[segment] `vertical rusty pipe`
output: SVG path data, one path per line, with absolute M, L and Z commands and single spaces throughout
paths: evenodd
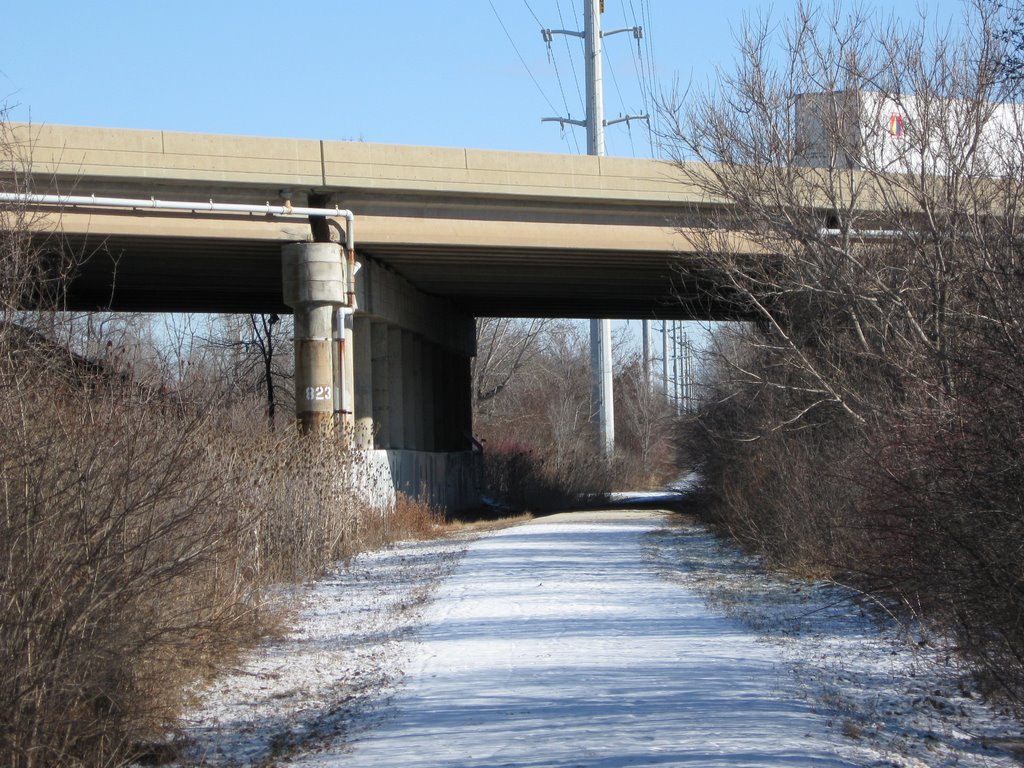
M 355 412 L 354 353 L 353 311 L 347 306 L 339 318 L 340 344 L 339 354 L 341 359 L 342 375 L 340 382 L 344 406 L 344 422 L 347 438 L 350 442 L 350 446 L 354 444 Z
M 345 430 L 345 434 L 351 445 L 355 445 L 355 398 L 354 341 L 354 313 L 357 307 L 355 278 L 358 268 L 356 263 L 354 217 L 349 215 L 346 221 L 345 246 L 346 268 L 345 272 L 346 288 L 347 312 L 339 313 L 338 355 L 341 367 L 341 374 L 337 383 L 342 395 L 342 404 L 341 422 Z
M 343 431 L 345 439 L 351 443 L 354 424 L 353 370 L 352 349 L 352 307 L 337 307 L 334 316 L 333 339 L 334 353 L 333 367 L 335 391 L 335 422 Z

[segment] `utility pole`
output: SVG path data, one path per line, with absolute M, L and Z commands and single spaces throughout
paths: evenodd
M 690 349 L 690 344 L 688 334 L 684 328 L 681 335 L 682 369 L 682 407 L 684 412 L 688 413 L 692 411 L 692 392 L 691 388 L 692 376 L 692 363 Z
M 675 407 L 677 415 L 681 412 L 682 404 L 682 373 L 680 349 L 681 338 L 680 335 L 680 325 L 679 321 L 673 321 L 673 359 L 674 381 L 674 397 Z
M 670 399 L 669 386 L 669 345 L 668 320 L 662 320 L 662 373 L 663 393 L 666 399 Z
M 605 156 L 604 128 L 608 125 L 639 119 L 648 119 L 647 115 L 630 115 L 607 122 L 604 118 L 602 71 L 602 37 L 630 31 L 638 41 L 642 38 L 642 26 L 601 32 L 600 15 L 603 11 L 604 0 L 584 0 L 584 32 L 546 29 L 541 31 L 545 41 L 549 46 L 555 33 L 583 38 L 585 51 L 586 100 L 587 115 L 584 121 L 558 117 L 542 118 L 542 122 L 557 122 L 563 127 L 567 124 L 585 127 L 587 136 L 587 154 L 594 156 Z M 615 444 L 611 341 L 611 321 L 607 319 L 591 319 L 590 326 L 592 420 L 597 422 L 599 446 L 606 460 L 612 460 Z
M 652 389 L 651 370 L 652 350 L 651 327 L 651 321 L 646 319 L 642 321 L 642 370 L 645 392 L 650 392 Z

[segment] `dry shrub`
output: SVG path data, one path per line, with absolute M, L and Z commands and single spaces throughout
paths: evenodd
M 540 512 L 568 506 L 577 500 L 577 493 L 549 471 L 546 462 L 537 456 L 533 449 L 522 444 L 503 441 L 488 444 L 483 457 L 484 475 L 484 486 L 489 494 L 516 508 Z
M 785 566 L 833 574 L 883 598 L 953 642 L 971 667 L 1024 712 L 1024 568 L 1019 543 L 1024 530 L 1024 416 L 1020 386 L 1024 373 L 1024 255 L 1020 235 L 1024 180 L 1023 80 L 998 76 L 1006 54 L 1006 4 L 968 3 L 964 26 L 958 32 L 872 22 L 861 10 L 818 10 L 802 4 L 790 24 L 755 23 L 742 30 L 738 66 L 678 124 L 679 170 L 706 198 L 730 203 L 708 212 L 692 265 L 716 280 L 736 315 L 755 319 L 758 327 L 725 344 L 714 399 L 694 426 L 694 439 L 705 448 L 710 501 L 717 519 L 743 540 Z M 893 137 L 883 122 L 893 114 L 905 117 L 905 133 Z M 748 246 L 729 240 L 741 232 Z
M 128 322 L 117 339 L 104 335 L 86 315 L 85 332 L 64 313 L 41 310 L 57 308 L 77 259 L 63 248 L 59 232 L 45 233 L 41 218 L 26 205 L 0 205 L 0 486 L 0 764 L 20 768 L 43 766 L 117 766 L 146 755 L 144 745 L 172 728 L 190 682 L 215 671 L 225 657 L 254 642 L 273 622 L 262 602 L 266 587 L 276 580 L 308 578 L 335 560 L 415 524 L 416 514 L 402 506 L 402 525 L 392 528 L 390 510 L 373 510 L 359 496 L 359 459 L 331 439 L 302 439 L 286 428 L 268 435 L 260 403 L 237 398 L 224 384 L 223 365 L 190 357 L 149 382 L 126 351 L 142 346 Z M 0 106 L 0 190 L 28 192 L 28 149 L 5 121 Z M 40 311 L 27 317 L 26 305 Z
M 17 767 L 120 765 L 147 752 L 145 746 L 172 729 L 191 682 L 215 672 L 227 658 L 254 643 L 275 621 L 263 599 L 268 584 L 308 579 L 336 561 L 396 539 L 437 534 L 440 514 L 403 497 L 393 509 L 374 509 L 359 492 L 360 453 L 346 451 L 338 438 L 301 437 L 290 429 L 271 433 L 228 412 L 214 419 L 179 396 L 173 402 L 128 379 L 107 376 L 52 346 L 40 354 L 17 344 L 17 355 L 0 333 L 8 353 L 0 389 L 0 505 L 0 569 L 0 763 Z
M 483 457 L 483 485 L 486 494 L 514 508 L 534 512 L 547 512 L 599 501 L 615 488 L 630 484 L 636 478 L 649 479 L 649 474 L 638 468 L 633 454 L 619 454 L 610 463 L 602 456 L 595 445 L 592 430 L 585 427 L 575 438 L 571 447 L 561 451 L 557 445 L 507 440 L 486 442 Z
M 705 509 L 713 521 L 750 549 L 764 555 L 772 565 L 809 576 L 825 575 L 842 580 L 887 603 L 890 609 L 952 639 L 988 692 L 1019 705 L 1024 701 L 1024 599 L 1019 586 L 1024 579 L 1019 543 L 1024 535 L 1024 470 L 1020 465 L 1024 417 L 1020 398 L 1008 396 L 999 380 L 1024 376 L 1024 356 L 998 355 L 998 373 L 990 371 L 979 381 L 976 369 L 951 369 L 962 379 L 958 397 L 939 410 L 907 389 L 901 407 L 885 411 L 886 418 L 866 428 L 853 425 L 836 411 L 821 413 L 796 425 L 780 427 L 804 402 L 793 390 L 760 387 L 722 376 L 708 405 L 686 430 L 691 450 L 704 461 Z M 765 356 L 755 364 L 766 367 L 779 360 L 758 344 L 756 332 L 750 337 L 756 349 L 736 363 L 749 371 L 757 354 Z M 882 407 L 890 393 L 862 383 Z
M 665 398 L 643 382 L 643 367 L 638 357 L 625 362 L 615 374 L 617 455 L 609 463 L 598 448 L 595 424 L 591 423 L 592 399 L 588 343 L 577 324 L 564 321 L 516 321 L 493 319 L 477 320 L 479 357 L 475 363 L 474 425 L 484 447 L 484 492 L 515 508 L 548 511 L 599 498 L 614 487 L 660 487 L 675 475 L 674 418 Z
M 272 433 L 258 430 L 252 433 L 223 435 L 219 445 L 230 465 L 224 468 L 235 480 L 233 501 L 252 522 L 250 567 L 262 583 L 280 581 L 300 581 L 314 575 L 333 561 L 349 556 L 360 548 L 355 540 L 357 522 L 367 503 L 354 492 L 354 465 L 359 455 L 346 450 L 340 440 L 300 436 L 292 430 Z
M 876 437 L 878 471 L 862 510 L 868 524 L 864 550 L 859 554 L 870 584 L 896 591 L 910 610 L 952 633 L 959 651 L 970 660 L 986 690 L 1012 700 L 1020 711 L 1024 711 L 1024 567 L 1019 546 L 1024 534 L 1024 470 L 1019 462 L 1024 443 L 1024 411 L 1019 397 L 1001 397 L 992 393 L 991 387 L 979 384 L 959 396 L 953 412 L 922 411 L 899 427 Z M 999 359 L 1002 375 L 1024 375 L 1024 365 L 1020 357 Z
M 866 448 L 861 434 L 847 423 L 839 409 L 818 408 L 811 418 L 787 426 L 791 416 L 806 409 L 809 400 L 797 388 L 771 387 L 735 375 L 735 371 L 778 369 L 778 350 L 762 343 L 755 329 L 720 331 L 719 343 L 723 348 L 717 378 L 708 383 L 707 399 L 699 412 L 685 424 L 683 432 L 689 462 L 700 467 L 704 479 L 705 507 L 712 520 L 746 547 L 761 553 L 772 565 L 811 576 L 849 568 L 849 551 L 858 536 L 857 508 L 865 493 L 859 455 Z
M 118 764 L 146 734 L 166 722 L 177 702 L 166 693 L 195 672 L 196 663 L 217 654 L 219 642 L 251 630 L 251 610 L 236 548 L 240 520 L 227 503 L 226 482 L 209 462 L 201 423 L 164 415 L 118 395 L 70 396 L 54 379 L 24 376 L 5 389 L 0 401 L 0 480 L 4 494 L 0 554 L 3 577 L 0 632 L 3 661 L 0 679 L 0 759 L 10 766 Z
M 399 493 L 393 511 L 389 514 L 381 517 L 385 524 L 381 529 L 384 535 L 377 546 L 399 540 L 410 539 L 424 540 L 439 537 L 446 532 L 446 518 L 444 512 L 433 508 L 426 502 Z
M 679 477 L 679 457 L 676 442 L 679 424 L 676 409 L 669 401 L 661 387 L 655 387 L 644 375 L 645 369 L 641 355 L 634 355 L 623 363 L 614 380 L 615 408 L 616 466 L 614 475 L 617 487 L 629 489 L 660 489 Z

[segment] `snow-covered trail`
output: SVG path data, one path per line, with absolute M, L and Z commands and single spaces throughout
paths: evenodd
M 658 575 L 656 565 L 643 555 L 645 538 L 664 523 L 656 514 L 619 512 L 550 518 L 487 535 L 473 543 L 455 572 L 440 586 L 413 647 L 404 685 L 340 743 L 317 752 L 293 756 L 294 764 L 306 766 L 481 766 L 704 766 L 848 766 L 865 764 L 864 758 L 816 713 L 782 672 L 777 647 L 762 642 L 735 620 L 711 613 L 697 594 Z

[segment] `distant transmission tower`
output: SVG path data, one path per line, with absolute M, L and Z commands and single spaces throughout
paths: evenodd
M 558 122 L 563 128 L 566 124 L 585 127 L 587 135 L 587 154 L 595 156 L 605 156 L 604 128 L 609 125 L 636 120 L 649 120 L 649 115 L 628 115 L 607 122 L 604 118 L 602 75 L 602 37 L 630 31 L 638 41 L 644 36 L 642 27 L 631 27 L 601 32 L 600 15 L 604 9 L 604 1 L 584 0 L 584 31 L 542 29 L 542 34 L 546 43 L 550 44 L 556 34 L 583 38 L 585 49 L 586 79 L 586 119 L 581 121 L 563 117 L 544 117 L 541 122 Z M 590 320 L 590 334 L 593 417 L 597 422 L 600 447 L 606 459 L 613 458 L 615 445 L 611 341 L 611 321 L 607 319 Z
M 695 379 L 697 374 L 694 347 L 681 321 L 662 321 L 662 361 L 663 371 L 662 378 L 664 395 L 674 408 L 677 414 L 693 412 L 696 408 L 695 397 Z

